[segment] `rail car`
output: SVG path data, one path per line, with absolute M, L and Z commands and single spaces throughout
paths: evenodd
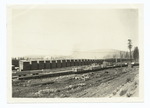
M 43 73 L 43 72 L 39 70 L 40 71 L 30 72 L 23 72 L 23 73 L 21 72 L 16 74 L 18 77 L 18 79 L 28 79 L 32 78 L 47 77 L 59 76 L 63 75 L 72 74 L 74 73 L 75 74 L 87 72 L 94 71 L 102 70 L 107 69 L 121 67 L 125 67 L 129 65 L 126 63 L 117 63 L 119 64 L 105 65 L 105 66 L 97 64 L 92 64 L 87 66 L 81 67 L 73 67 L 72 70 L 61 71 L 50 73 Z M 137 66 L 140 64 L 138 63 L 135 63 L 131 65 L 135 66 Z M 30 74 L 30 76 L 26 75 L 29 74 Z
M 111 68 L 124 67 L 128 66 L 128 63 L 117 63 L 119 64 L 112 65 L 108 65 L 104 66 L 100 65 L 90 65 L 86 67 L 81 67 L 73 68 L 72 71 L 76 73 L 84 72 L 89 71 L 94 71 L 107 69 Z M 131 63 L 132 66 L 136 66 L 140 64 L 137 63 Z

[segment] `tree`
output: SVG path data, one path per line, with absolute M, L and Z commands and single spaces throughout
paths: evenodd
M 126 51 L 125 59 L 129 59 L 128 51 L 127 53 Z
M 128 39 L 129 43 L 128 42 L 128 47 L 130 51 L 130 60 L 132 63 L 131 52 L 132 46 L 131 39 Z
M 126 58 L 125 57 L 125 52 L 122 52 L 122 59 Z
M 139 60 L 139 51 L 138 47 L 135 47 L 133 53 L 133 57 L 135 61 Z

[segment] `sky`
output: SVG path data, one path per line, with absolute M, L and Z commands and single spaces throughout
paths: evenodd
M 97 49 L 107 49 L 105 48 L 114 49 L 128 51 L 127 45 L 128 39 L 132 40 L 133 47 L 138 46 L 138 10 L 136 9 L 13 9 L 12 12 L 12 51 L 13 57 L 17 57 L 29 55 L 68 55 L 72 53 L 72 51 L 85 51 Z

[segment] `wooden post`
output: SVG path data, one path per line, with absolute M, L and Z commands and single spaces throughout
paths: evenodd
M 120 57 L 121 67 L 122 69 L 122 56 L 120 51 Z

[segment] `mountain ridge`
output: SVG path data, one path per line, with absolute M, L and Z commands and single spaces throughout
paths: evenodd
M 110 58 L 114 58 L 112 57 L 116 56 L 116 58 L 120 58 L 120 51 L 121 53 L 121 54 L 125 55 L 127 51 L 118 50 L 116 49 L 112 49 L 106 48 L 108 49 L 97 49 L 82 51 L 74 51 L 69 55 L 53 55 L 55 54 L 51 55 L 46 54 L 48 55 L 27 55 L 22 57 L 27 58 L 59 58 L 74 59 L 99 59 Z

